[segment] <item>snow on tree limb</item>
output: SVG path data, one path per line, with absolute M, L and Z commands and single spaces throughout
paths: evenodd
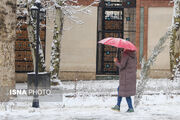
M 162 52 L 165 47 L 165 43 L 166 41 L 172 33 L 172 29 L 176 26 L 174 25 L 172 25 L 164 35 L 160 38 L 158 42 L 155 46 L 152 51 L 152 53 L 147 61 L 146 62 L 143 58 L 141 64 L 140 80 L 138 82 L 137 87 L 137 91 L 134 101 L 134 105 L 136 108 L 139 104 L 141 100 L 143 94 L 146 87 L 147 81 L 148 83 L 149 77 L 148 79 L 150 72 L 150 67 L 152 66 L 156 59 L 158 55 Z
M 163 50 L 165 46 L 164 44 L 169 37 L 172 38 L 173 34 L 173 31 L 177 28 L 179 24 L 175 23 L 174 20 L 175 17 L 179 17 L 180 13 L 179 4 L 180 0 L 173 0 L 174 4 L 173 11 L 173 19 L 171 27 L 169 27 L 168 31 L 160 38 L 158 42 L 155 46 L 153 50 L 151 55 L 147 61 L 142 60 L 141 65 L 140 80 L 137 85 L 137 93 L 135 97 L 134 102 L 135 107 L 137 107 L 138 106 L 140 102 L 145 89 L 147 83 L 149 79 L 148 77 L 149 77 L 150 70 L 151 64 L 152 66 L 157 57 Z M 178 69 L 176 65 L 175 68 L 176 66 L 175 73 L 176 74 L 180 73 L 179 72 L 179 67 Z M 172 51 L 172 47 L 170 47 L 170 54 L 171 54 L 173 50 Z M 170 46 L 172 46 L 172 41 L 171 39 Z
M 172 76 L 171 80 L 172 78 L 172 80 L 179 79 L 180 75 L 180 52 L 177 51 L 177 49 L 180 49 L 176 46 L 178 42 L 179 43 L 180 43 L 179 40 L 180 23 L 180 0 L 174 0 L 171 2 L 174 2 L 173 13 L 172 25 L 173 24 L 175 24 L 177 27 L 173 29 L 173 34 L 171 35 L 170 48 L 170 61 Z
M 70 20 L 78 24 L 80 24 L 84 23 L 82 19 L 78 17 L 77 16 L 78 13 L 81 13 L 89 15 L 91 14 L 91 10 L 89 8 L 95 4 L 96 4 L 100 1 L 96 0 L 88 5 L 87 6 L 83 6 L 79 5 L 78 0 L 43 0 L 39 1 L 39 0 L 37 1 L 42 3 L 44 9 L 49 10 L 56 10 L 56 12 L 59 11 L 59 13 L 55 15 L 54 14 L 54 18 L 48 18 L 54 20 L 55 22 L 54 31 L 54 35 L 53 39 L 51 55 L 51 63 L 50 70 L 52 74 L 52 77 L 54 81 L 58 79 L 58 77 L 60 66 L 59 67 L 60 61 L 60 48 L 62 36 L 62 32 L 64 27 L 64 16 Z M 27 13 L 29 16 L 29 20 L 28 24 L 30 24 L 33 26 L 34 32 L 30 32 L 35 34 L 34 35 L 30 37 L 34 37 L 34 40 L 37 39 L 33 36 L 35 36 L 36 32 L 35 27 L 35 23 L 30 13 L 30 7 L 32 7 L 37 0 L 18 0 L 23 3 L 21 4 L 25 6 L 28 4 L 29 8 L 29 11 L 27 12 L 18 12 L 21 13 Z M 41 62 L 41 67 L 44 68 L 45 66 L 44 61 L 44 55 L 42 50 L 41 48 L 43 47 L 40 47 L 40 58 L 43 58 L 39 61 Z M 20 22 L 19 24 L 21 24 Z
M 51 63 L 50 67 L 51 75 L 51 81 L 53 85 L 56 85 L 61 84 L 61 83 L 58 77 L 59 77 L 60 64 L 61 48 L 61 42 L 64 26 L 64 17 L 68 18 L 72 21 L 78 24 L 82 24 L 83 22 L 80 18 L 75 15 L 78 13 L 82 13 L 89 14 L 90 12 L 89 7 L 93 5 L 95 3 L 90 4 L 89 6 L 85 7 L 74 5 L 74 3 L 78 3 L 78 0 L 74 1 L 70 0 L 51 0 L 54 4 L 49 7 L 49 9 L 55 9 L 56 11 L 55 19 L 54 20 L 55 24 L 54 29 L 54 33 L 52 45 L 51 58 Z M 72 4 L 68 3 L 70 2 L 74 2 Z

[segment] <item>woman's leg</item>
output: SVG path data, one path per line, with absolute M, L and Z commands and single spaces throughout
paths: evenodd
M 132 102 L 132 100 L 130 96 L 128 97 L 126 97 L 126 99 L 129 109 L 133 109 Z
M 117 100 L 117 104 L 120 108 L 121 100 L 122 102 L 122 97 L 120 96 L 118 96 Z
M 120 111 L 120 106 L 122 99 L 121 95 L 120 97 L 119 94 L 119 86 L 117 90 L 118 90 L 118 92 L 117 103 L 118 104 L 113 107 L 110 109 Z
M 119 86 L 117 90 L 118 91 L 117 104 L 120 108 L 121 100 L 122 102 L 122 98 L 123 97 L 119 96 Z

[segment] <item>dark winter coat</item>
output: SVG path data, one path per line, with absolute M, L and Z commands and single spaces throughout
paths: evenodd
M 136 94 L 136 73 L 137 69 L 136 65 L 137 63 L 136 52 L 130 51 L 126 51 L 124 52 L 123 53 L 123 54 L 121 58 L 121 61 L 119 62 L 115 62 L 115 65 L 119 67 L 119 96 L 126 97 L 132 96 Z

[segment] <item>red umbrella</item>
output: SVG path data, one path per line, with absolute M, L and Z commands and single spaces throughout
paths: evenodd
M 119 48 L 123 48 L 127 50 L 136 51 L 136 47 L 129 41 L 125 40 L 121 38 L 117 38 L 109 37 L 110 38 L 106 38 L 104 39 L 99 41 L 98 43 L 104 44 L 105 45 L 109 45 Z

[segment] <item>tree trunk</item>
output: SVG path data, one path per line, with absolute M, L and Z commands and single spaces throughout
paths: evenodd
M 180 18 L 179 16 L 180 12 L 179 14 L 180 6 L 180 2 L 177 0 L 178 1 L 174 1 L 174 8 L 173 6 L 174 12 L 172 24 L 176 24 L 176 28 L 175 26 L 172 30 L 172 32 L 170 44 L 170 67 L 172 74 L 172 79 L 171 77 L 172 81 L 176 76 L 177 78 L 177 74 L 179 74 L 180 68 L 180 49 L 179 51 L 180 47 L 180 40 L 179 36 L 180 38 L 179 32 L 180 34 L 179 30 L 180 32 Z
M 145 89 L 148 81 L 149 79 L 150 69 L 153 64 L 155 61 L 157 57 L 163 50 L 165 46 L 164 43 L 165 45 L 166 41 L 169 37 L 172 32 L 171 29 L 169 30 L 161 37 L 156 45 L 155 45 L 151 54 L 147 61 L 144 61 L 144 59 L 142 59 L 141 68 L 140 76 L 140 80 L 137 85 L 136 96 L 135 94 L 134 102 L 134 106 L 136 107 L 138 106 L 140 102 Z
M 63 28 L 64 19 L 64 15 L 61 9 L 62 8 L 57 8 L 56 6 L 56 15 L 55 22 L 54 33 L 52 45 L 51 60 L 51 65 L 50 69 L 51 73 L 51 81 L 53 85 L 59 84 L 60 81 L 57 81 L 60 79 L 58 79 L 60 67 L 60 60 L 61 46 L 60 48 L 61 43 Z M 60 1 L 57 3 L 61 6 L 62 6 L 62 2 Z
M 15 44 L 16 36 L 15 38 L 16 32 L 15 33 L 16 27 L 16 0 L 1 0 L 0 3 L 0 101 L 8 101 L 10 96 L 9 95 L 9 90 L 15 87 Z

